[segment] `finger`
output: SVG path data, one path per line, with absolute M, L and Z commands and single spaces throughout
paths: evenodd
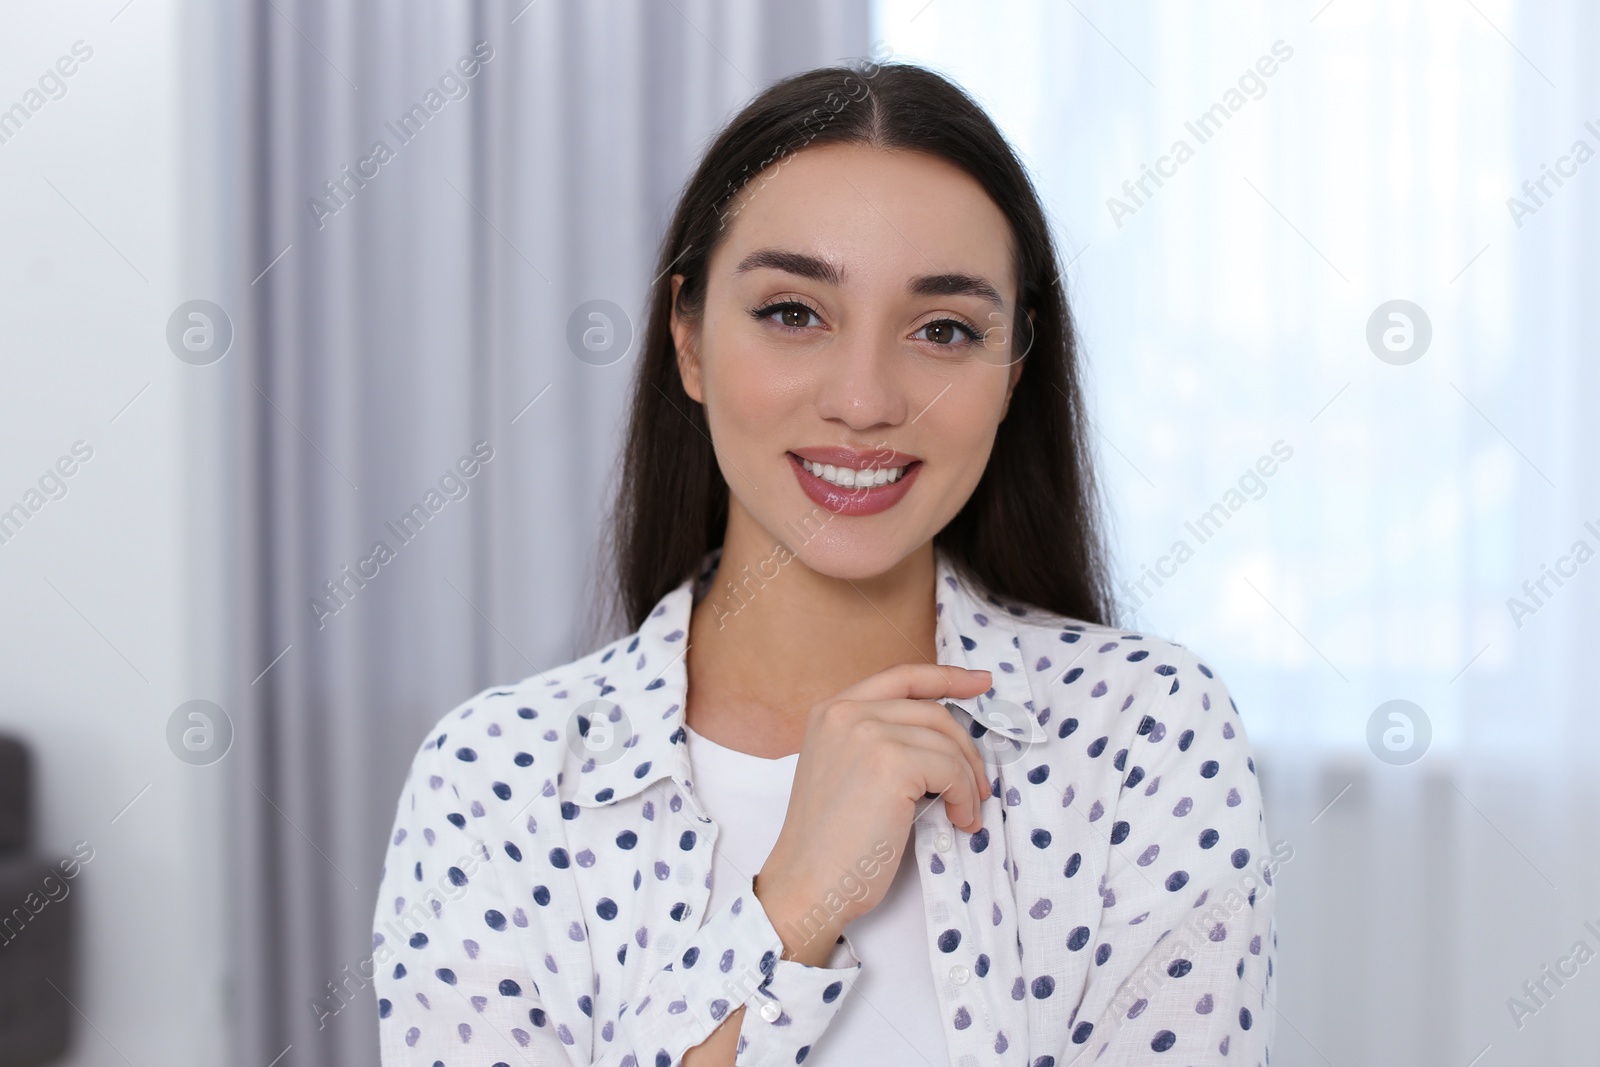
M 924 799 L 917 800 L 914 817 L 920 817 L 931 805 L 943 803 L 948 820 L 957 828 L 973 834 L 981 827 L 981 798 L 977 791 L 977 783 L 964 760 L 947 752 L 928 750 L 931 760 L 925 783 Z
M 992 683 L 992 673 L 986 670 L 972 670 L 954 665 L 901 663 L 885 669 L 854 684 L 837 694 L 832 700 L 938 699 L 947 697 L 970 698 L 986 691 Z
M 982 786 L 979 792 L 980 799 L 992 792 L 983 758 L 969 732 L 944 705 L 935 701 L 920 700 L 887 700 L 872 702 L 865 706 L 874 717 L 891 722 L 933 730 L 950 739 L 968 762 L 976 779 Z
M 907 761 L 904 766 L 910 777 L 904 784 L 908 795 L 915 801 L 917 814 L 926 809 L 925 797 L 932 793 L 942 798 L 955 825 L 970 832 L 981 826 L 982 775 L 974 772 L 962 754 L 957 742 L 938 732 L 915 726 L 885 723 L 879 726 L 881 742 L 896 746 Z

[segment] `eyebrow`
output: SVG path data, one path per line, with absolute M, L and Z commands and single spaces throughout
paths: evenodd
M 736 274 L 762 268 L 774 269 L 834 286 L 842 285 L 846 276 L 843 268 L 829 260 L 809 254 L 776 248 L 762 248 L 752 252 L 743 258 L 735 269 Z M 1003 307 L 1003 301 L 995 286 L 982 277 L 964 272 L 946 272 L 914 277 L 907 288 L 911 294 L 920 296 L 967 295 L 979 298 L 998 307 Z

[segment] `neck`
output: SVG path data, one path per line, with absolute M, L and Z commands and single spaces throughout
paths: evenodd
M 723 550 L 709 589 L 692 613 L 686 664 L 689 693 L 685 717 L 694 731 L 726 747 L 771 759 L 799 751 L 810 707 L 870 675 L 900 662 L 935 662 L 935 563 L 931 539 L 882 574 L 860 579 L 833 578 L 813 570 L 749 519 L 731 515 Z

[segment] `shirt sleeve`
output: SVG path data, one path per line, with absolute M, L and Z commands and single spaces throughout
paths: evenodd
M 823 968 L 780 959 L 782 940 L 748 885 L 706 918 L 680 954 L 653 974 L 641 996 L 604 1018 L 596 1017 L 592 988 L 576 988 L 573 976 L 597 974 L 582 928 L 547 930 L 548 911 L 522 908 L 500 877 L 511 843 L 495 846 L 469 831 L 469 807 L 450 776 L 456 772 L 429 743 L 419 752 L 403 789 L 387 853 L 374 926 L 374 983 L 378 997 L 381 1061 L 384 1067 L 508 1067 L 530 1063 L 640 1067 L 670 1067 L 709 1036 L 729 1013 L 745 1005 L 737 1064 L 797 1063 L 836 1015 L 859 974 L 860 962 L 847 950 L 845 966 Z
M 496 854 L 504 851 L 467 831 L 466 809 L 431 739 L 417 755 L 403 789 L 385 861 L 374 923 L 374 941 L 381 1063 L 386 1067 L 484 1067 L 504 1063 L 562 1064 L 587 1062 L 576 1054 L 577 1033 L 552 1017 L 509 924 L 527 925 L 527 913 L 511 904 L 494 869 Z
M 841 938 L 832 966 L 818 967 L 779 958 L 773 963 L 770 976 L 746 1005 L 735 1067 L 803 1062 L 813 1043 L 824 1033 L 859 978 L 862 965 L 846 939 Z M 762 911 L 761 925 L 769 931 L 778 948 L 768 950 L 781 952 L 781 939 L 758 903 L 754 910 Z
M 736 1066 L 800 1063 L 840 1009 L 860 973 L 861 964 L 850 951 L 841 967 L 817 967 L 781 958 L 782 941 L 747 879 L 733 898 L 709 916 L 677 959 L 656 972 L 638 1005 L 621 1012 L 632 1055 L 611 1050 L 594 1062 L 630 1067 L 676 1064 L 684 1052 L 702 1043 L 729 1013 L 745 1006 L 735 1060 Z
M 1096 959 L 1071 1039 L 1090 1043 L 1097 1067 L 1126 1067 L 1153 1062 L 1151 1053 L 1172 1053 L 1162 1061 L 1209 1067 L 1266 1064 L 1275 1012 L 1268 997 L 1273 972 L 1275 872 L 1294 855 L 1287 843 L 1269 846 L 1254 762 L 1237 710 L 1224 684 L 1205 665 L 1186 654 L 1187 667 L 1172 676 L 1171 689 L 1155 698 L 1130 739 L 1110 837 L 1114 843 L 1101 895 L 1106 908 Z

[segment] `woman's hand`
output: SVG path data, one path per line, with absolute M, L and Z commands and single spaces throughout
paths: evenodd
M 756 880 L 756 893 L 783 941 L 786 957 L 821 966 L 846 925 L 881 902 L 900 865 L 914 815 L 929 803 L 927 795 L 939 795 L 954 826 L 971 833 L 981 828 L 980 805 L 991 793 L 984 766 L 972 740 L 941 703 L 942 698 L 973 698 L 991 687 L 991 672 L 936 664 L 901 664 L 872 675 L 812 708 L 798 760 L 784 825 Z

